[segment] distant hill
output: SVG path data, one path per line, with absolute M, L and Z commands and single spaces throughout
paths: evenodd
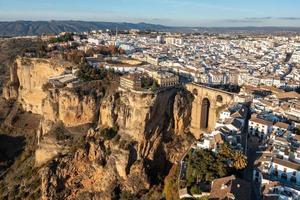
M 74 21 L 24 21 L 2 22 L 0 20 L 0 36 L 18 36 L 33 35 L 52 34 L 56 34 L 62 32 L 81 32 L 93 30 L 106 29 L 115 29 L 116 27 L 120 30 L 129 29 L 152 30 L 165 31 L 194 32 L 227 33 L 263 33 L 286 32 L 300 32 L 300 27 L 214 27 L 210 28 L 204 27 L 177 27 L 165 26 L 156 24 L 142 23 L 135 23 L 103 22 Z
M 18 36 L 33 35 L 52 34 L 56 34 L 62 32 L 82 32 L 91 30 L 106 29 L 115 29 L 116 27 L 120 30 L 128 29 L 153 30 L 159 30 L 168 29 L 168 27 L 160 25 L 143 23 L 128 23 L 106 22 L 98 22 L 76 21 L 15 21 L 13 22 L 0 22 L 0 36 Z

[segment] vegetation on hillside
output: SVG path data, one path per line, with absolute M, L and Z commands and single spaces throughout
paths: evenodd
M 173 165 L 169 173 L 166 177 L 164 181 L 164 188 L 163 192 L 166 199 L 169 200 L 179 200 L 178 187 L 177 181 L 178 179 L 179 169 L 179 165 Z
M 117 128 L 105 128 L 100 131 L 101 135 L 102 136 L 104 140 L 110 140 L 114 138 L 117 134 L 118 132 Z
M 79 68 L 76 75 L 77 75 L 77 77 L 84 81 L 101 80 L 103 80 L 108 75 L 108 71 L 106 69 L 102 68 L 97 68 L 90 65 L 86 62 L 84 62 L 79 65 Z
M 66 34 L 58 36 L 59 37 L 51 38 L 49 42 L 52 43 L 64 42 L 73 41 L 73 34 L 71 33 L 66 33 Z
M 38 168 L 34 167 L 35 165 L 34 154 L 35 151 L 34 136 L 27 136 L 25 141 L 25 138 L 21 136 L 11 136 L 8 134 L 2 135 L 1 133 L 0 138 L 0 144 L 0 165 L 2 169 L 0 171 L 0 199 L 31 199 L 35 200 L 40 199 L 41 192 L 40 187 L 41 183 L 40 176 L 37 176 L 38 172 Z
M 10 40 L 5 40 L 1 41 L 0 39 L 0 91 L 1 91 L 4 84 L 8 79 L 9 73 L 9 66 L 13 63 L 15 59 L 18 55 L 33 54 L 38 57 L 42 57 L 45 56 L 46 46 L 46 45 L 43 41 L 39 40 L 23 39 L 8 39 Z

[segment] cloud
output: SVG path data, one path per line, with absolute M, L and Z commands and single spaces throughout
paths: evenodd
M 266 23 L 276 21 L 300 21 L 300 17 L 272 17 L 268 16 L 270 17 L 250 17 L 239 19 L 225 19 L 222 21 L 229 23 L 261 23 Z
M 269 20 L 273 18 L 271 17 L 248 17 L 243 19 L 247 20 Z
M 297 20 L 295 21 L 299 20 L 300 20 L 300 17 L 280 17 L 276 19 L 285 20 L 290 20 L 292 21 Z

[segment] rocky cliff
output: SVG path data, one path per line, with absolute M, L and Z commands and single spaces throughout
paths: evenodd
M 27 58 L 22 57 L 18 57 L 13 64 L 10 69 L 10 82 L 4 91 L 4 97 L 8 99 L 9 98 L 18 98 L 18 100 L 26 111 L 30 111 L 37 114 L 42 114 L 42 102 L 46 97 L 46 93 L 43 89 L 43 85 L 47 82 L 50 77 L 59 75 L 71 64 L 66 62 L 53 59 Z
M 48 89 L 44 91 L 42 86 L 47 82 L 49 76 L 59 75 L 67 65 L 60 66 L 48 60 L 23 59 L 19 58 L 11 71 L 11 83 L 4 93 L 6 98 L 16 98 L 24 110 L 41 115 L 41 122 L 37 131 L 38 146 L 35 152 L 35 166 L 41 168 L 40 173 L 42 181 L 41 187 L 42 199 L 118 199 L 126 192 L 141 198 L 155 185 L 161 185 L 164 178 L 168 173 L 173 163 L 177 162 L 192 142 L 192 137 L 189 132 L 192 97 L 185 89 L 171 89 L 151 94 L 144 94 L 122 91 L 118 91 L 118 84 L 107 81 L 92 81 L 73 88 Z
M 117 92 L 104 97 L 100 107 L 99 116 L 99 120 L 96 128 L 91 128 L 86 135 L 82 148 L 73 153 L 69 153 L 52 161 L 50 165 L 42 171 L 43 193 L 43 199 L 81 199 L 89 198 L 100 199 L 111 199 L 119 197 L 124 191 L 134 194 L 137 194 L 140 199 L 154 184 L 160 184 L 162 180 L 168 173 L 173 163 L 179 160 L 182 155 L 189 146 L 192 139 L 188 132 L 190 108 L 185 91 L 172 90 L 153 95 L 149 95 L 137 94 L 129 92 Z M 109 139 L 104 138 L 103 131 L 117 126 L 117 135 Z

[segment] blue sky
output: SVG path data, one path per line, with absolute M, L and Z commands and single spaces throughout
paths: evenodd
M 138 22 L 157 23 L 166 25 L 185 26 L 296 26 L 300 27 L 300 0 L 0 0 L 0 21 L 25 20 L 75 20 L 98 21 Z

